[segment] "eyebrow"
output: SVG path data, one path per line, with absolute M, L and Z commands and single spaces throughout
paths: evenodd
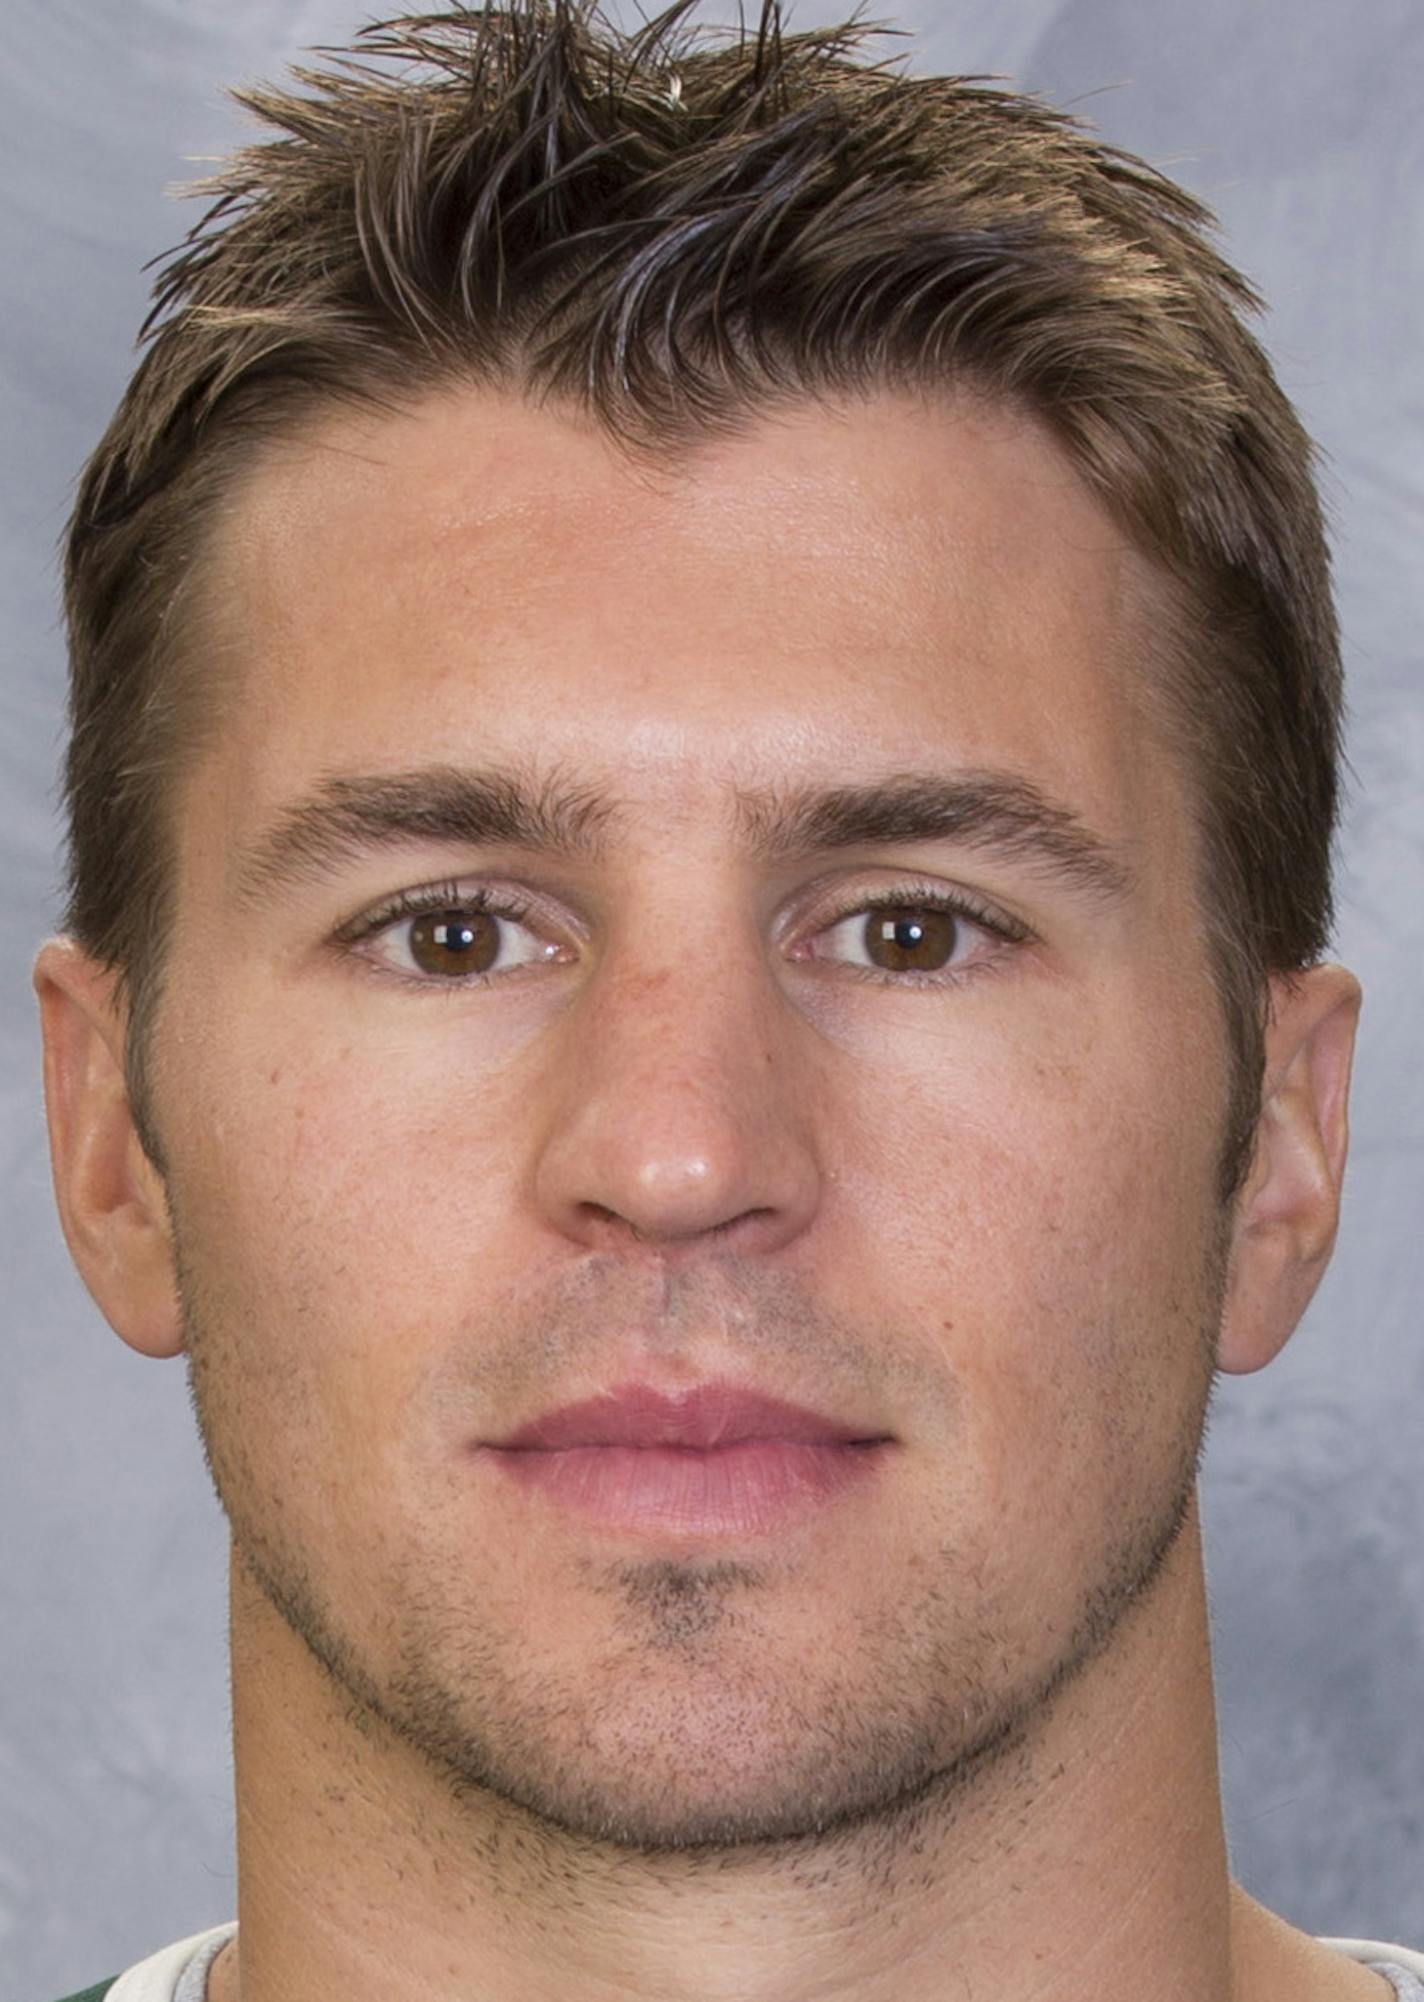
M 362 854 L 395 847 L 430 843 L 463 847 L 505 845 L 567 856 L 597 856 L 612 807 L 603 797 L 552 776 L 536 786 L 514 771 L 469 769 L 441 765 L 405 772 L 326 777 L 312 797 L 287 808 L 269 831 L 236 858 L 234 875 L 239 901 L 251 904 L 278 887 L 321 878 Z
M 327 777 L 311 797 L 286 809 L 271 829 L 233 859 L 238 900 L 252 904 L 279 887 L 324 877 L 360 855 L 395 847 L 429 844 L 467 848 L 509 846 L 565 858 L 598 859 L 619 808 L 607 795 L 553 773 L 537 784 L 514 770 L 477 770 L 441 765 L 411 771 Z M 1127 860 L 1087 826 L 1075 812 L 1020 775 L 998 771 L 969 771 L 950 775 L 909 772 L 851 787 L 808 785 L 739 791 L 734 795 L 738 830 L 744 846 L 759 860 L 775 861 L 858 847 L 951 841 L 1051 876 L 1097 899 L 1116 902 L 1136 880 Z
M 1089 828 L 1074 811 L 1019 774 L 980 769 L 952 775 L 906 773 L 863 786 L 780 789 L 738 796 L 744 829 L 755 852 L 772 859 L 850 847 L 951 841 L 1057 878 L 1102 901 L 1118 901 L 1132 888 L 1136 876 L 1125 856 Z

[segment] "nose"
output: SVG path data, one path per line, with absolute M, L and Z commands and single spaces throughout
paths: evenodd
M 714 964 L 604 968 L 569 1012 L 560 1073 L 536 1167 L 536 1198 L 546 1220 L 573 1243 L 600 1251 L 643 1243 L 669 1255 L 701 1246 L 764 1253 L 783 1248 L 807 1228 L 818 1210 L 822 1183 L 811 1117 L 815 1101 L 793 1014 L 765 967 L 750 953 L 740 962 L 714 955 Z

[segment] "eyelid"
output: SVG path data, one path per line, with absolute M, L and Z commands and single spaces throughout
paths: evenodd
M 541 935 L 554 948 L 558 944 L 548 934 L 562 931 L 564 944 L 582 940 L 582 927 L 565 917 L 557 922 L 543 909 L 542 900 L 521 886 L 491 882 L 472 883 L 454 878 L 407 887 L 343 921 L 331 935 L 334 946 L 349 952 L 401 923 L 429 913 L 453 910 L 482 913 Z M 962 886 L 914 877 L 872 887 L 843 888 L 825 908 L 815 909 L 816 886 L 812 886 L 786 927 L 808 944 L 850 918 L 884 909 L 919 908 L 943 911 L 971 925 L 1005 947 L 1034 943 L 1038 935 L 1022 920 Z M 411 974 L 368 951 L 361 956 L 415 985 L 460 987 L 496 981 L 522 970 L 522 966 L 446 980 Z M 965 976 L 950 970 L 898 974 L 888 969 L 876 976 L 892 983 L 944 982 Z M 790 957 L 804 961 L 816 955 L 792 950 Z M 839 964 L 827 957 L 820 964 Z
M 336 944 L 352 945 L 402 919 L 445 910 L 483 911 L 516 923 L 531 924 L 542 919 L 547 929 L 576 930 L 567 918 L 555 919 L 540 898 L 514 883 L 451 878 L 409 886 L 361 909 L 334 929 L 332 936 Z
M 943 991 L 1003 970 L 1007 954 L 1037 941 L 1035 932 L 1021 920 L 961 888 L 936 881 L 904 881 L 844 895 L 829 913 L 822 911 L 804 921 L 799 934 L 800 949 L 791 951 L 793 960 L 823 968 L 834 966 L 839 975 L 884 987 Z M 815 949 L 818 944 L 854 918 L 871 919 L 877 911 L 916 910 L 944 913 L 979 935 L 981 943 L 967 963 L 926 969 L 876 967 Z
M 813 936 L 852 916 L 889 908 L 923 908 L 946 911 L 1009 943 L 1030 943 L 1037 937 L 1030 926 L 996 904 L 957 885 L 913 877 L 870 889 L 848 890 L 832 902 L 829 910 L 812 909 L 803 913 L 797 929 L 808 928 Z
M 541 961 L 522 961 L 512 966 L 446 977 L 414 972 L 396 964 L 368 944 L 385 933 L 422 916 L 450 911 L 485 914 L 503 923 L 518 927 L 543 940 L 549 949 L 546 964 L 567 940 L 568 925 L 558 926 L 544 912 L 539 899 L 512 885 L 487 882 L 472 886 L 468 881 L 449 879 L 407 887 L 373 905 L 369 905 L 336 927 L 331 936 L 332 945 L 343 953 L 356 953 L 384 974 L 416 988 L 459 991 L 506 979 Z M 562 930 L 563 941 L 549 935 Z

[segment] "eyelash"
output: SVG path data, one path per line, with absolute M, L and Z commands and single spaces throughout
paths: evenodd
M 536 913 L 536 905 L 509 891 L 469 890 L 453 880 L 402 891 L 375 909 L 342 925 L 333 936 L 338 947 L 350 950 L 402 921 L 442 912 L 481 913 L 516 923 L 527 923 Z M 941 912 L 969 923 L 1006 947 L 1032 943 L 1035 935 L 1024 923 L 984 906 L 964 892 L 912 881 L 888 891 L 849 897 L 818 924 L 816 937 L 855 915 L 907 908 Z M 984 966 L 926 972 L 892 971 L 827 960 L 812 963 L 837 966 L 842 974 L 878 985 L 944 988 L 997 968 L 997 954 Z M 461 992 L 509 978 L 509 971 L 467 975 L 458 979 L 422 979 L 388 966 L 379 969 L 390 977 L 427 992 L 434 988 Z
M 868 918 L 877 912 L 907 909 L 940 912 L 970 924 L 1003 946 L 1019 946 L 1032 942 L 1034 935 L 1026 925 L 982 904 L 966 892 L 911 880 L 883 892 L 848 896 L 843 905 L 830 911 L 817 925 L 817 938 L 855 915 Z M 822 960 L 816 963 L 835 966 L 839 975 L 878 986 L 943 990 L 1000 970 L 1001 954 L 995 953 L 991 958 L 967 967 L 927 971 L 879 969 L 841 961 Z
M 339 927 L 332 937 L 338 946 L 349 950 L 404 920 L 446 912 L 485 914 L 516 923 L 527 923 L 535 914 L 535 905 L 511 892 L 492 892 L 484 889 L 470 890 L 453 880 L 402 891 L 373 910 L 362 914 Z M 501 975 L 475 975 L 447 982 L 414 979 L 391 967 L 381 969 L 420 988 L 447 986 L 458 990 L 485 983 Z

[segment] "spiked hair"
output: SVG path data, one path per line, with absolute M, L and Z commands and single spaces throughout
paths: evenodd
M 174 854 L 173 783 L 197 754 L 212 702 L 190 629 L 208 550 L 234 478 L 272 441 L 338 402 L 403 403 L 443 384 L 480 383 L 589 413 L 632 452 L 676 452 L 790 398 L 971 385 L 1035 412 L 1161 578 L 1164 640 L 1150 669 L 1193 783 L 1208 937 L 1234 1059 L 1222 1188 L 1240 1186 L 1258 1118 L 1266 974 L 1305 967 L 1325 949 L 1340 712 L 1338 648 L 1310 445 L 1243 319 L 1258 302 L 1212 245 L 1209 214 L 1180 187 L 1043 103 L 967 78 L 917 78 L 865 52 L 875 29 L 860 20 L 789 35 L 772 0 L 753 31 L 690 29 L 687 0 L 625 35 L 589 0 L 517 0 L 382 23 L 281 89 L 237 93 L 275 135 L 238 152 L 204 188 L 211 206 L 158 274 L 143 358 L 82 481 L 69 532 L 65 589 L 72 655 L 69 928 L 119 978 L 129 1006 L 130 1085 L 145 1144 L 159 1158 L 146 1110 L 144 1053 L 160 990 Z

